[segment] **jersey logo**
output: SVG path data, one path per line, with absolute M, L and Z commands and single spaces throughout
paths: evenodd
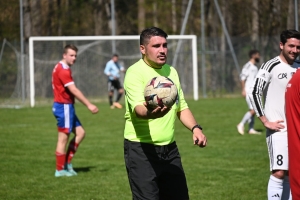
M 287 73 L 281 73 L 279 74 L 278 75 L 278 79 L 282 79 L 286 78 L 287 80 Z
M 260 75 L 262 76 L 261 77 L 265 78 L 265 73 L 264 73 Z

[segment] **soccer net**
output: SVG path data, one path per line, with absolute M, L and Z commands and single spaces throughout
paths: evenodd
M 53 96 L 52 92 L 51 79 L 52 71 L 55 65 L 61 60 L 64 46 L 72 43 L 78 47 L 78 51 L 76 63 L 72 67 L 72 74 L 77 87 L 89 98 L 94 101 L 107 100 L 107 78 L 103 72 L 105 67 L 106 62 L 110 60 L 112 55 L 113 50 L 112 43 L 114 43 L 119 59 L 120 64 L 127 68 L 136 62 L 141 58 L 141 54 L 139 50 L 139 36 L 73 36 L 71 37 L 30 37 L 29 42 L 29 86 L 27 96 L 29 98 L 31 107 L 45 103 L 52 102 Z M 180 77 L 183 90 L 187 97 L 193 97 L 198 100 L 198 90 L 197 53 L 196 36 L 192 35 L 177 36 L 173 35 L 168 37 L 168 64 L 171 64 L 175 56 L 176 60 L 174 66 L 177 70 Z M 123 81 L 124 76 L 120 79 Z M 180 46 L 178 49 L 178 43 Z
M 1 43 L 0 50 L 0 107 L 9 108 L 18 108 L 25 104 L 26 99 L 25 98 L 25 73 L 24 64 L 22 68 L 20 61 L 21 61 L 21 53 L 17 50 L 15 46 L 5 39 Z M 30 101 L 27 101 L 27 105 L 28 103 Z

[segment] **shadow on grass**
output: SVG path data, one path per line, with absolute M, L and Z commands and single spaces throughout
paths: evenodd
M 86 167 L 74 167 L 74 170 L 77 172 L 82 173 L 86 173 L 92 171 L 90 170 L 96 168 L 96 166 L 88 166 Z M 104 172 L 110 170 L 108 169 L 101 169 L 97 171 Z
M 255 129 L 256 131 L 261 132 L 262 132 L 262 133 L 266 131 L 265 129 Z
M 90 172 L 91 170 L 92 169 L 97 167 L 93 166 L 89 166 L 87 167 L 75 167 L 74 169 L 75 171 L 80 173 L 83 172 Z

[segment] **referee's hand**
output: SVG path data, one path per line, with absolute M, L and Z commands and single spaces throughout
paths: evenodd
M 166 114 L 172 109 L 165 106 L 163 107 L 157 106 L 156 108 L 152 109 L 152 108 L 148 106 L 146 102 L 144 102 L 144 106 L 146 107 L 148 111 L 148 115 L 151 116 L 152 119 L 160 118 L 166 115 Z
M 207 143 L 207 139 L 205 135 L 201 132 L 203 131 L 199 129 L 194 129 L 193 133 L 193 137 L 194 145 L 196 145 L 202 148 L 205 147 L 206 147 Z

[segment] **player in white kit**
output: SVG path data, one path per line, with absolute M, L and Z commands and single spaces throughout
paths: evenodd
M 249 126 L 248 133 L 251 134 L 261 134 L 261 133 L 255 130 L 254 127 L 255 111 L 254 111 L 248 95 L 247 94 L 250 90 L 253 84 L 258 71 L 258 69 L 256 65 L 255 64 L 259 62 L 260 56 L 259 51 L 257 50 L 250 50 L 249 52 L 249 56 L 250 60 L 244 65 L 242 71 L 240 75 L 240 78 L 242 86 L 242 95 L 245 97 L 247 105 L 249 110 L 245 113 L 241 121 L 237 126 L 237 128 L 238 132 L 242 135 L 244 135 L 244 127 L 245 123 L 249 122 Z
M 254 84 L 251 90 L 248 94 L 256 114 L 267 129 L 266 132 L 266 139 L 270 162 L 270 168 L 271 174 L 269 179 L 267 195 L 269 200 L 284 200 L 289 199 L 290 194 L 288 172 L 288 154 L 287 135 L 285 111 L 285 90 L 287 84 L 295 72 L 296 69 L 291 66 L 299 54 L 300 52 L 300 33 L 295 30 L 284 30 L 280 36 L 280 55 L 264 63 L 258 71 Z M 263 92 L 266 88 L 265 94 L 266 94 L 264 107 L 261 99 Z

